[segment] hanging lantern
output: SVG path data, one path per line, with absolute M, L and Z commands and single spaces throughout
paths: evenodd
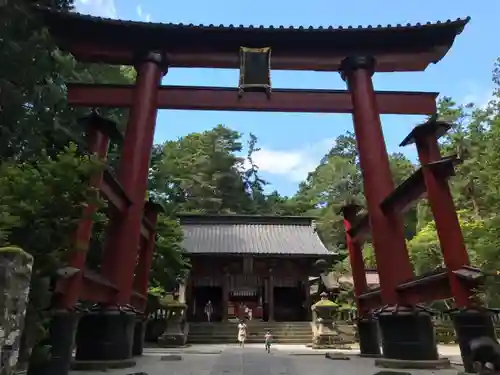
M 271 91 L 270 66 L 271 47 L 259 48 L 254 48 L 240 47 L 240 65 L 239 94 L 240 97 L 245 92 L 265 92 L 269 99 Z

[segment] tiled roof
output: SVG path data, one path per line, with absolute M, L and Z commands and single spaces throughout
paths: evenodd
M 85 19 L 89 21 L 104 22 L 111 24 L 149 27 L 153 28 L 158 27 L 176 29 L 194 29 L 217 30 L 253 30 L 257 31 L 268 30 L 277 30 L 303 32 L 312 31 L 331 31 L 354 31 L 362 29 L 380 30 L 407 29 L 415 29 L 441 27 L 459 26 L 463 28 L 469 21 L 471 17 L 462 18 L 458 18 L 454 20 L 450 19 L 443 21 L 420 23 L 410 24 L 412 23 L 400 24 L 375 25 L 339 26 L 311 26 L 275 25 L 235 25 L 231 24 L 227 25 L 182 23 L 161 23 L 137 21 L 98 17 L 86 14 L 75 12 L 58 11 L 45 7 L 38 7 L 41 11 L 50 13 L 63 15 L 72 18 Z
M 170 67 L 227 68 L 236 70 L 239 66 L 239 50 L 241 46 L 252 47 L 272 47 L 273 69 L 331 71 L 339 71 L 341 61 L 347 56 L 368 53 L 377 58 L 376 71 L 382 72 L 405 71 L 423 71 L 430 64 L 439 62 L 451 47 L 457 35 L 462 32 L 469 18 L 422 24 L 359 26 L 273 26 L 196 24 L 153 23 L 108 19 L 70 12 L 54 11 L 48 8 L 39 8 L 51 33 L 61 48 L 72 53 L 81 61 L 128 65 L 134 64 L 136 51 L 161 50 L 168 54 Z
M 236 216 L 217 216 L 205 217 L 199 216 L 191 217 L 181 216 L 181 225 L 184 232 L 183 246 L 188 254 L 244 254 L 277 255 L 324 256 L 336 255 L 326 249 L 316 232 L 311 218 L 271 217 Z

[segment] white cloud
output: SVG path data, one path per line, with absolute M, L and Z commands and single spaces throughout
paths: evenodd
M 117 16 L 116 8 L 114 0 L 76 0 L 75 3 L 76 10 L 81 13 L 88 14 L 95 16 L 110 18 L 116 18 Z
M 493 90 L 491 89 L 489 90 L 485 90 L 481 92 L 471 93 L 465 96 L 462 101 L 465 104 L 474 103 L 477 107 L 482 108 L 486 108 L 489 102 L 489 101 L 493 99 Z
M 140 4 L 139 3 L 136 7 L 136 13 L 140 20 L 142 20 L 146 22 L 151 22 L 151 16 L 149 13 L 145 14 Z
M 330 150 L 334 143 L 334 139 L 326 139 L 316 143 L 308 145 L 302 148 L 286 150 L 286 149 L 279 150 L 264 146 L 253 155 L 254 163 L 258 166 L 260 171 L 283 176 L 294 182 L 298 182 L 303 180 L 307 177 L 308 173 L 314 170 L 323 156 Z
M 485 108 L 489 101 L 493 99 L 493 89 L 490 85 L 490 87 L 481 86 L 476 83 L 472 82 L 465 82 L 460 85 L 469 93 L 463 97 L 459 102 L 465 104 L 474 103 L 477 107 L 481 108 Z

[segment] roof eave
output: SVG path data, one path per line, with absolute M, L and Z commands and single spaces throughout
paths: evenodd
M 385 72 L 396 71 L 422 71 L 431 63 L 439 61 L 446 53 L 457 35 L 462 32 L 469 19 L 450 21 L 435 24 L 396 26 L 357 28 L 322 28 L 248 27 L 158 24 L 107 19 L 65 12 L 55 12 L 43 8 L 39 8 L 44 15 L 54 36 L 72 53 L 81 61 L 129 65 L 133 62 L 132 56 L 127 55 L 127 48 L 138 48 L 163 49 L 170 53 L 171 67 L 224 68 L 238 68 L 238 48 L 235 44 L 235 33 L 239 33 L 240 43 L 251 44 L 250 40 L 260 40 L 260 43 L 273 39 L 277 45 L 270 45 L 273 49 L 273 69 L 332 71 L 338 70 L 339 61 L 344 55 L 366 51 L 368 47 L 356 46 L 356 43 L 348 43 L 350 51 L 335 45 L 328 51 L 323 50 L 325 45 L 332 45 L 331 41 L 345 44 L 345 40 L 353 38 L 359 41 L 366 41 L 367 37 L 375 39 L 369 45 L 384 45 L 384 51 L 378 47 L 377 57 L 386 58 L 392 54 L 396 60 L 402 55 L 404 62 L 391 61 L 378 64 L 377 71 Z M 413 54 L 417 57 L 421 60 L 417 63 L 407 56 Z M 78 43 L 85 44 L 86 50 L 82 50 Z M 185 37 L 168 38 L 168 34 Z M 120 40 L 128 44 L 120 47 Z M 437 53 L 433 52 L 435 47 L 441 50 Z M 310 42 L 321 38 L 317 44 Z M 87 33 L 80 33 L 81 29 L 86 29 Z M 387 44 L 388 39 L 392 40 L 391 44 Z M 192 34 L 201 34 L 195 38 Z M 397 35 L 397 38 L 386 38 Z M 120 35 L 118 41 L 115 35 Z M 303 55 L 300 59 L 297 54 Z M 398 51 L 395 55 L 392 51 Z

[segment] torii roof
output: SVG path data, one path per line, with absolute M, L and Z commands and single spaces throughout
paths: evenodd
M 134 62 L 130 51 L 163 50 L 169 54 L 170 67 L 185 67 L 239 68 L 239 47 L 272 47 L 272 69 L 337 71 L 343 58 L 355 54 L 370 54 L 377 58 L 376 71 L 419 71 L 443 58 L 451 47 L 457 35 L 462 32 L 469 18 L 432 23 L 420 24 L 335 27 L 331 26 L 323 27 L 264 26 L 204 25 L 140 22 L 102 18 L 71 12 L 58 11 L 47 8 L 37 8 L 42 12 L 49 28 L 60 44 L 82 61 L 104 62 L 128 65 Z

